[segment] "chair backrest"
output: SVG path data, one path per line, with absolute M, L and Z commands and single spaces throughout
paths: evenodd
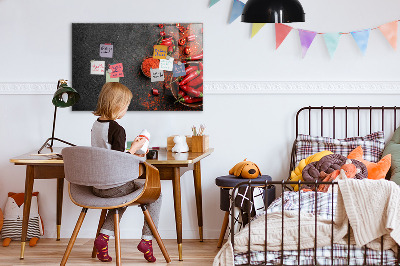
M 120 185 L 139 177 L 139 163 L 144 161 L 146 159 L 123 152 L 94 147 L 75 146 L 62 149 L 62 153 L 64 164 L 65 179 L 72 183 L 80 185 L 101 187 L 104 186 L 116 186 Z

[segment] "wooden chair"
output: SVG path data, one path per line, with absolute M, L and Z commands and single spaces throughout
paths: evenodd
M 106 214 L 108 209 L 117 209 L 114 218 L 116 265 L 121 265 L 120 233 L 118 208 L 131 205 L 139 205 L 143 211 L 144 215 L 167 263 L 171 261 L 166 249 L 145 204 L 151 203 L 158 199 L 161 192 L 161 187 L 159 173 L 157 169 L 140 158 L 126 153 L 101 148 L 87 147 L 77 147 L 72 147 L 64 148 L 62 152 L 64 164 L 65 179 L 69 180 L 69 196 L 73 203 L 81 207 L 83 207 L 63 257 L 60 265 L 65 265 L 70 254 L 75 241 L 88 209 L 102 209 L 96 236 L 97 237 L 102 226 L 105 220 Z M 116 198 L 103 198 L 95 196 L 91 190 L 91 186 L 114 185 L 129 181 L 134 175 L 146 178 L 138 181 L 144 181 L 144 187 L 128 195 Z M 93 247 L 92 258 L 96 257 L 96 251 Z M 138 170 L 138 159 L 140 163 Z

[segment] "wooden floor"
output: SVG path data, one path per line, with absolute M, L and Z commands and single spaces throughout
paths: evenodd
M 199 242 L 199 240 L 183 240 L 183 261 L 178 261 L 178 252 L 176 240 L 163 240 L 172 261 L 169 265 L 166 263 L 156 242 L 154 241 L 153 246 L 157 260 L 155 264 L 150 264 L 143 258 L 143 254 L 136 249 L 136 247 L 140 240 L 121 240 L 122 254 L 122 265 L 167 265 L 171 266 L 176 265 L 212 265 L 213 259 L 219 250 L 216 248 L 217 244 L 217 240 L 204 240 L 204 242 Z M 40 239 L 36 247 L 26 247 L 24 260 L 19 260 L 20 248 L 20 242 L 12 241 L 9 247 L 4 247 L 0 246 L 0 265 L 59 265 L 68 243 L 69 239 L 63 239 L 59 242 L 54 239 Z M 100 262 L 99 260 L 91 258 L 91 253 L 93 245 L 93 240 L 89 239 L 77 239 L 70 255 L 67 265 L 115 265 L 114 259 L 114 246 L 113 239 L 111 239 L 109 248 L 110 254 L 113 258 L 113 263 L 108 263 Z

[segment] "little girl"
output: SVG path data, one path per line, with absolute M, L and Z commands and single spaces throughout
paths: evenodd
M 133 96 L 130 90 L 125 86 L 117 82 L 109 82 L 103 85 L 98 100 L 97 107 L 93 114 L 100 117 L 93 124 L 91 132 L 91 146 L 98 147 L 125 152 L 125 148 L 126 136 L 124 128 L 118 124 L 115 120 L 121 118 L 125 115 Z M 108 241 L 110 236 L 114 236 L 114 225 L 113 216 L 116 210 L 109 210 L 99 235 L 94 242 L 95 247 L 97 250 L 97 256 L 99 260 L 108 262 L 113 260 L 108 253 Z M 140 189 L 145 184 L 135 181 L 136 176 L 132 176 L 132 181 L 116 187 L 93 187 L 92 192 L 97 196 L 105 198 L 120 197 L 131 193 L 136 190 Z M 142 232 L 142 239 L 137 247 L 139 251 L 144 252 L 144 258 L 150 262 L 155 262 L 156 258 L 153 255 L 152 242 L 152 233 L 148 224 L 145 220 Z M 147 205 L 147 207 L 156 226 L 158 226 L 159 216 L 162 199 L 161 195 L 156 201 Z M 135 156 L 143 157 L 146 155 L 139 155 L 135 153 L 143 146 L 146 141 L 144 138 L 136 138 L 133 142 L 128 152 Z M 117 209 L 121 219 L 126 207 Z

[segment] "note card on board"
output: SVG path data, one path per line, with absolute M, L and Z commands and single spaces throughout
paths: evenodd
M 174 64 L 173 67 L 173 77 L 185 76 L 186 75 L 185 64 L 181 63 L 182 64 Z
M 164 71 L 159 69 L 150 69 L 151 75 L 151 82 L 165 81 L 164 80 Z
M 153 58 L 158 59 L 165 59 L 167 55 L 168 46 L 162 45 L 154 45 L 154 47 Z
M 111 71 L 110 78 L 124 77 L 123 70 L 123 65 L 122 63 L 118 63 L 116 64 L 110 65 L 110 68 L 112 72 Z
M 105 61 L 93 61 L 95 60 L 91 61 L 91 74 L 98 75 L 104 75 L 105 67 Z
M 111 44 L 100 44 L 100 57 L 111 58 L 113 57 L 113 45 Z
M 170 58 L 168 59 L 160 59 L 159 68 L 159 69 L 164 70 L 171 71 L 173 70 L 173 66 L 174 58 Z

